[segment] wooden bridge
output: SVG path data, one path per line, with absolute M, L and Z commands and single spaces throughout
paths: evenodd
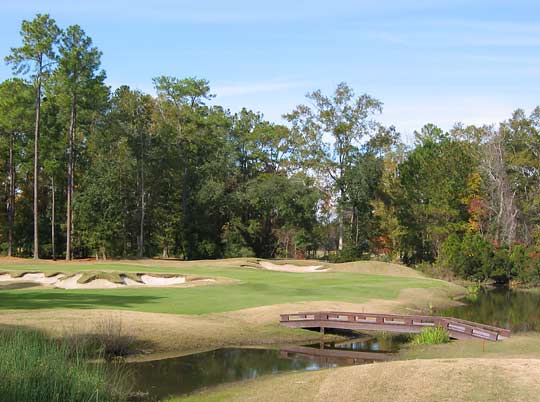
M 414 315 L 381 314 L 326 311 L 318 312 L 304 312 L 281 315 L 280 323 L 285 326 L 293 328 L 319 328 L 323 334 L 325 328 L 356 330 L 384 331 L 406 333 L 419 333 L 425 328 L 439 326 L 447 330 L 453 339 L 483 339 L 493 341 L 501 340 L 510 336 L 510 330 L 449 317 Z

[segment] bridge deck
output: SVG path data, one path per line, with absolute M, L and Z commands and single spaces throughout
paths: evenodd
M 418 333 L 427 327 L 439 326 L 447 330 L 452 338 L 459 339 L 484 339 L 494 341 L 501 340 L 510 336 L 510 330 L 450 317 L 415 315 L 382 314 L 327 311 L 319 311 L 317 312 L 304 312 L 281 315 L 280 323 L 285 326 L 293 328 L 321 328 L 322 332 L 326 328 L 357 330 L 366 330 L 411 333 Z

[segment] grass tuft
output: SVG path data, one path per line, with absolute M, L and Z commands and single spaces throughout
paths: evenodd
M 414 336 L 411 343 L 418 345 L 428 345 L 441 344 L 450 342 L 450 338 L 447 330 L 439 326 L 422 329 L 422 332 Z

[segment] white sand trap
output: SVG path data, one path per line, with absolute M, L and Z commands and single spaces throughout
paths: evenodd
M 144 286 L 144 283 L 138 282 L 128 277 L 127 275 L 121 274 L 120 276 L 125 286 Z
M 66 289 L 102 289 L 117 288 L 126 285 L 117 284 L 107 280 L 103 279 L 97 279 L 90 281 L 87 283 L 78 283 L 78 281 L 82 276 L 82 274 L 77 274 L 73 276 L 64 280 L 61 280 L 55 283 L 55 287 Z
M 61 274 L 53 275 L 55 276 L 46 277 L 44 273 L 27 273 L 22 276 L 22 279 L 28 281 L 37 282 L 43 284 L 53 284 L 55 283 L 65 276 L 65 275 Z
M 15 278 L 10 277 L 12 276 L 8 274 L 0 274 L 0 282 L 11 281 L 15 280 L 13 279 Z
M 328 270 L 326 269 L 322 269 L 321 270 L 322 266 L 301 266 L 290 264 L 286 264 L 280 265 L 276 264 L 266 261 L 259 261 L 259 265 L 265 269 L 275 271 L 304 273 L 309 272 L 323 272 Z
M 34 282 L 42 284 L 54 284 L 64 276 L 63 274 L 59 274 L 52 276 L 48 277 L 43 273 L 27 273 L 19 277 L 13 277 L 9 274 L 4 274 L 0 275 L 0 281 L 19 282 Z
M 158 277 L 144 274 L 140 276 L 140 278 L 144 284 L 152 286 L 168 286 L 185 283 L 187 278 L 181 276 L 171 277 Z
M 144 274 L 138 275 L 142 282 L 139 282 L 130 278 L 126 274 L 121 274 L 122 283 L 115 283 L 105 279 L 95 279 L 85 283 L 78 283 L 79 279 L 84 275 L 81 273 L 68 277 L 64 274 L 59 274 L 48 277 L 43 273 L 28 273 L 18 277 L 13 277 L 9 274 L 0 274 L 0 282 L 33 282 L 45 285 L 50 285 L 58 288 L 67 289 L 107 289 L 127 287 L 147 287 L 172 286 L 186 283 L 186 278 L 182 276 L 161 277 Z M 211 278 L 207 281 L 213 281 Z M 204 279 L 199 281 L 206 281 Z

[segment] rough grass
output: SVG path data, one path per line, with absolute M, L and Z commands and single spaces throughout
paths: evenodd
M 530 358 L 540 359 L 540 333 L 533 332 L 527 333 L 512 334 L 509 338 L 502 341 L 493 342 L 474 339 L 468 340 L 463 340 L 437 345 L 413 345 L 401 349 L 400 354 L 400 359 L 426 359 L 449 358 Z
M 76 281 L 81 284 L 85 284 L 98 279 L 106 280 L 113 283 L 119 284 L 123 284 L 123 280 L 121 276 L 121 273 L 117 272 L 92 271 L 91 271 L 82 272 L 82 276 Z
M 278 401 L 283 402 L 396 402 L 421 402 L 498 401 L 529 402 L 540 401 L 540 385 L 537 379 L 540 374 L 540 361 L 523 359 L 515 360 L 455 359 L 457 360 L 432 360 L 404 361 L 347 367 L 329 370 L 269 376 L 241 383 L 225 386 L 183 398 L 172 399 L 168 402 L 215 402 L 219 401 L 242 402 Z
M 88 402 L 92 401 L 111 402 L 119 402 L 124 401 L 128 394 L 119 374 L 108 371 L 100 364 L 87 364 L 77 347 L 72 344 L 51 339 L 39 332 L 19 329 L 0 329 L 0 336 L 1 357 L 0 362 L 0 401 L 51 402 Z

